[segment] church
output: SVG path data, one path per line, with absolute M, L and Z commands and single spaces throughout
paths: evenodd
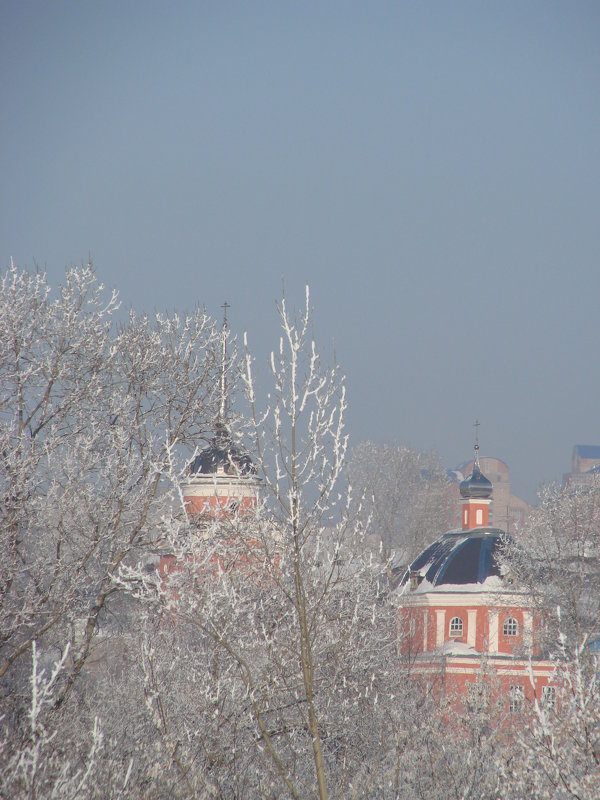
M 489 510 L 492 498 L 492 484 L 480 469 L 477 439 L 472 472 L 460 485 L 461 528 L 449 531 L 422 552 L 408 567 L 399 585 L 399 648 L 405 665 L 436 691 L 447 696 L 464 694 L 483 669 L 493 675 L 499 689 L 506 698 L 507 710 L 518 712 L 525 702 L 535 699 L 548 703 L 554 702 L 555 689 L 552 685 L 554 664 L 537 656 L 535 643 L 537 630 L 543 621 L 533 608 L 529 595 L 518 588 L 502 568 L 500 556 L 508 535 L 500 528 L 489 526 Z

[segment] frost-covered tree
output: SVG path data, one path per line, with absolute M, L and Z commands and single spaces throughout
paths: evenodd
M 267 490 L 272 500 L 279 535 L 282 571 L 278 581 L 288 605 L 289 628 L 285 650 L 289 648 L 294 655 L 285 672 L 296 662 L 295 693 L 301 701 L 296 707 L 303 737 L 309 736 L 319 797 L 326 798 L 328 781 L 333 781 L 337 796 L 352 786 L 366 760 L 372 770 L 374 751 L 365 759 L 369 736 L 360 741 L 354 736 L 359 715 L 369 720 L 387 667 L 393 629 L 377 595 L 378 583 L 363 548 L 364 529 L 348 516 L 350 494 L 340 492 L 347 446 L 344 422 L 346 403 L 344 383 L 338 369 L 323 370 L 311 333 L 308 288 L 304 310 L 297 319 L 292 317 L 283 300 L 279 309 L 282 329 L 278 351 L 270 356 L 274 388 L 266 409 L 258 412 L 250 360 L 247 356 L 246 382 L 253 429 L 252 440 Z
M 382 543 L 382 552 L 385 560 L 393 555 L 398 563 L 407 564 L 435 539 L 438 532 L 448 530 L 451 526 L 454 508 L 449 495 L 447 478 L 436 454 L 418 452 L 405 446 L 379 445 L 367 441 L 359 444 L 352 450 L 348 470 L 355 494 L 361 498 L 363 518 L 370 521 L 369 529 Z
M 474 683 L 468 685 L 466 694 L 446 694 L 441 697 L 436 692 L 412 690 L 412 703 L 407 703 L 400 730 L 402 735 L 396 798 L 404 800 L 497 800 L 499 783 L 494 761 L 502 753 L 506 740 L 504 705 L 499 697 L 496 677 L 483 666 Z
M 305 308 L 294 318 L 283 301 L 279 308 L 282 330 L 280 345 L 270 359 L 273 387 L 265 408 L 259 411 L 250 355 L 246 357 L 245 382 L 250 408 L 250 444 L 263 482 L 265 503 L 253 519 L 218 520 L 198 530 L 194 524 L 165 532 L 175 559 L 167 579 L 145 576 L 141 570 L 122 570 L 122 580 L 147 602 L 154 629 L 148 629 L 145 666 L 148 706 L 157 728 L 164 733 L 165 748 L 179 759 L 177 786 L 180 793 L 210 791 L 216 796 L 235 797 L 392 797 L 398 757 L 392 728 L 403 707 L 404 686 L 397 668 L 393 603 L 382 592 L 381 563 L 365 551 L 363 525 L 348 515 L 349 495 L 342 481 L 347 442 L 344 430 L 345 394 L 340 371 L 324 369 L 312 338 L 307 293 Z
M 600 580 L 600 481 L 584 487 L 567 487 L 549 486 L 541 490 L 538 503 L 517 536 L 507 546 L 504 556 L 507 569 L 514 580 L 527 589 L 545 624 L 537 629 L 538 639 L 542 647 L 550 653 L 559 651 L 560 636 L 565 636 L 571 648 L 580 648 L 594 635 L 600 633 L 600 595 L 598 591 Z M 556 611 L 560 609 L 560 629 Z
M 583 487 L 547 486 L 540 492 L 539 502 L 514 540 L 508 543 L 503 556 L 509 577 L 528 590 L 540 621 L 534 630 L 537 647 L 556 663 L 551 687 L 533 705 L 527 724 L 517 730 L 511 750 L 501 767 L 504 776 L 502 797 L 512 798 L 533 796 L 549 800 L 568 798 L 595 799 L 600 785 L 600 689 L 597 647 L 600 628 L 600 486 L 597 482 Z
M 52 691 L 54 714 L 47 714 L 47 725 L 56 720 L 54 746 L 80 723 L 79 702 L 88 695 L 77 688 L 83 675 L 96 677 L 114 654 L 109 642 L 126 628 L 136 627 L 127 616 L 131 606 L 113 581 L 121 565 L 144 557 L 157 531 L 156 520 L 172 515 L 172 503 L 164 479 L 182 447 L 193 448 L 205 431 L 217 408 L 218 337 L 210 320 L 199 310 L 188 316 L 129 316 L 126 322 L 116 322 L 117 295 L 104 292 L 90 266 L 71 270 L 54 293 L 43 274 L 9 268 L 0 282 L 0 649 L 0 707 L 10 731 L 7 741 L 15 744 L 26 724 L 30 651 L 34 640 L 46 667 L 69 651 Z M 99 712 L 91 707 L 84 729 Z M 110 736 L 108 720 L 102 729 Z M 2 758 L 12 758 L 9 747 Z
M 475 694 L 470 707 L 437 704 L 432 693 L 398 669 L 395 610 L 380 553 L 369 554 L 367 522 L 376 509 L 355 504 L 346 482 L 345 386 L 340 370 L 324 368 L 312 338 L 308 298 L 297 316 L 280 304 L 281 340 L 270 360 L 272 390 L 262 406 L 249 353 L 241 366 L 249 405 L 247 443 L 263 482 L 263 502 L 255 513 L 201 521 L 187 515 L 180 485 L 191 454 L 213 423 L 220 406 L 222 340 L 206 315 L 136 317 L 117 323 L 117 296 L 104 294 L 91 268 L 71 270 L 55 294 L 42 276 L 10 268 L 2 278 L 0 306 L 0 754 L 1 793 L 14 797 L 164 798 L 344 797 L 389 798 L 495 797 L 494 753 L 507 764 L 498 727 L 491 724 L 489 700 Z M 400 526 L 407 559 L 429 530 L 443 528 L 443 503 L 427 492 L 444 478 L 430 460 L 406 455 L 406 474 L 389 483 L 389 495 L 413 481 L 413 509 Z M 360 495 L 374 496 L 359 479 Z
M 55 798 L 59 800 L 76 800 L 86 794 L 90 784 L 97 777 L 98 755 L 103 746 L 103 735 L 96 719 L 90 734 L 91 743 L 87 745 L 81 741 L 73 743 L 69 753 L 61 752 L 60 745 L 56 742 L 57 732 L 48 725 L 48 710 L 54 705 L 54 695 L 68 655 L 68 647 L 59 662 L 55 663 L 48 673 L 40 664 L 35 641 L 32 645 L 32 665 L 30 681 L 30 702 L 27 714 L 27 724 L 21 734 L 18 743 L 8 741 L 9 731 L 0 737 L 0 757 L 2 765 L 0 772 L 0 796 L 15 798 Z M 123 787 L 127 781 L 127 775 L 124 776 Z M 10 731 L 12 738 L 16 735 L 15 731 Z
M 568 647 L 565 635 L 561 635 L 558 647 L 559 652 L 552 687 L 535 700 L 524 725 L 515 728 L 511 742 L 497 762 L 501 789 L 499 797 L 514 800 L 524 797 L 534 797 L 543 800 L 596 800 L 600 783 L 600 665 L 597 656 L 591 656 L 586 645 Z

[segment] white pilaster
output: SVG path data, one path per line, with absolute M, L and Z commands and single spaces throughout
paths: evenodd
M 446 613 L 445 609 L 436 609 L 436 647 L 440 647 L 444 644 L 445 636 L 445 619 Z
M 489 614 L 489 634 L 488 649 L 490 653 L 498 653 L 498 640 L 499 630 L 498 632 L 499 624 L 498 626 L 499 612 L 495 609 L 490 609 Z
M 468 610 L 467 635 L 467 644 L 472 647 L 476 649 L 476 633 L 477 609 L 472 609 Z

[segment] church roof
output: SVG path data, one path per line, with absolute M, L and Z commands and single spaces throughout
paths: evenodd
M 463 531 L 451 531 L 443 535 L 412 562 L 401 581 L 401 589 L 409 584 L 412 575 L 417 577 L 417 584 L 410 587 L 415 591 L 449 590 L 454 587 L 464 590 L 467 586 L 472 590 L 482 590 L 487 581 L 489 588 L 500 588 L 502 575 L 499 560 L 500 551 L 507 539 L 507 534 L 497 528 L 485 527 Z
M 214 436 L 209 446 L 200 452 L 190 465 L 190 475 L 209 475 L 222 474 L 236 476 L 256 476 L 256 467 L 248 453 L 234 443 L 226 425 L 222 423 L 217 423 Z
M 220 387 L 220 408 L 215 424 L 215 434 L 208 447 L 202 450 L 194 459 L 189 467 L 190 476 L 209 476 L 256 477 L 257 469 L 249 454 L 242 448 L 234 443 L 227 419 L 228 398 L 227 393 L 227 345 L 228 335 L 227 312 L 229 305 L 226 301 L 223 305 L 224 315 L 222 330 L 222 349 Z
M 471 475 L 461 482 L 459 488 L 461 497 L 475 499 L 489 499 L 492 493 L 492 484 L 488 478 L 481 472 L 477 459 L 473 466 Z

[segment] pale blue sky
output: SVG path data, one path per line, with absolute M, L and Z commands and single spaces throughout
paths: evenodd
M 346 370 L 350 400 L 349 427 L 353 440 L 395 441 L 438 451 L 449 467 L 471 456 L 474 418 L 479 416 L 482 453 L 502 458 L 510 466 L 514 489 L 531 501 L 540 482 L 561 478 L 575 443 L 600 443 L 598 333 L 600 317 L 600 7 L 597 2 L 293 3 L 15 2 L 0 4 L 0 253 L 2 265 L 44 266 L 55 283 L 67 267 L 93 258 L 100 278 L 139 310 L 191 308 L 198 301 L 218 316 L 226 299 L 234 332 L 248 331 L 260 364 L 277 333 L 274 309 L 284 275 L 289 302 L 302 303 L 304 283 L 311 284 L 317 340 Z

